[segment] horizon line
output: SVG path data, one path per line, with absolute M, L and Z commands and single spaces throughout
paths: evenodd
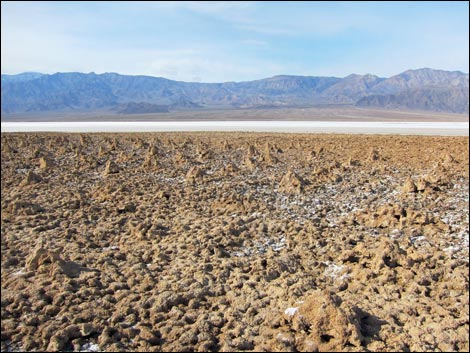
M 426 67 L 421 68 L 413 69 L 409 69 L 394 75 L 387 77 L 381 77 L 371 73 L 361 74 L 352 73 L 348 75 L 343 77 L 335 76 L 324 76 L 306 75 L 284 74 L 278 74 L 273 76 L 256 79 L 241 81 L 221 81 L 213 82 L 191 81 L 182 81 L 171 79 L 161 76 L 154 76 L 142 74 L 123 74 L 115 72 L 107 72 L 97 73 L 94 71 L 87 72 L 73 71 L 67 71 L 51 73 L 44 73 L 37 71 L 25 71 L 13 74 L 0 73 L 2 75 L 11 76 L 15 76 L 23 74 L 33 74 L 50 75 L 75 73 L 88 75 L 92 74 L 99 75 L 110 74 L 114 74 L 122 76 L 130 76 L 137 77 L 142 76 L 147 77 L 158 78 L 176 82 L 195 83 L 207 84 L 228 83 L 236 83 L 249 82 L 269 79 L 272 78 L 284 76 L 297 77 L 313 77 L 336 78 L 343 79 L 353 75 L 360 76 L 365 76 L 370 75 L 375 76 L 378 78 L 390 78 L 404 73 L 409 71 L 428 70 L 438 71 L 453 72 L 457 72 L 466 75 L 470 74 L 459 70 L 449 70 L 437 69 Z

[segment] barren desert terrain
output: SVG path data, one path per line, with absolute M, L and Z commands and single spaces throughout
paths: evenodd
M 326 105 L 314 107 L 296 108 L 292 107 L 288 108 L 264 109 L 207 109 L 174 111 L 169 113 L 125 114 L 119 114 L 108 111 L 74 112 L 42 112 L 7 114 L 2 114 L 1 122 L 82 122 L 99 121 L 103 122 L 110 121 L 128 121 L 132 122 L 141 121 L 153 122 L 158 121 L 166 122 L 181 121 L 188 122 L 197 121 L 320 121 L 363 122 L 404 122 L 408 121 L 425 122 L 469 122 L 469 114 L 462 114 L 413 110 L 392 110 L 373 108 L 361 108 L 345 105 Z
M 141 133 L 125 134 L 1 133 L 1 351 L 57 351 L 62 350 L 85 351 L 469 351 L 469 333 L 469 137 L 238 133 Z

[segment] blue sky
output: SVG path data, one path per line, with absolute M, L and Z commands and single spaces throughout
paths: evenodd
M 265 2 L 27 2 L 1 1 L 1 73 L 12 74 L 28 71 L 48 73 L 77 71 L 82 72 L 117 72 L 123 74 L 160 76 L 180 81 L 214 82 L 254 80 L 281 74 L 343 77 L 352 73 L 361 74 L 369 73 L 388 77 L 407 70 L 425 67 L 468 72 L 469 62 L 469 6 L 467 2 Z

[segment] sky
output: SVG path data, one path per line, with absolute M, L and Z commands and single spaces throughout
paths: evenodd
M 143 2 L 93 2 L 1 1 L 1 74 L 14 74 L 33 71 L 51 74 L 57 72 L 114 72 L 130 75 L 149 75 L 181 81 L 206 82 L 247 81 L 284 74 L 293 75 L 345 77 L 350 74 L 373 74 L 383 77 L 389 77 L 407 70 L 425 67 L 469 73 L 469 5 L 468 1 L 454 2 L 443 1 L 389 2 L 188 2 L 181 1 Z

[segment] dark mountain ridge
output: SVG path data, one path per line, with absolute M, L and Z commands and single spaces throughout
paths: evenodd
M 330 77 L 300 76 L 280 75 L 260 80 L 240 82 L 208 83 L 180 82 L 159 77 L 122 75 L 115 73 L 106 73 L 102 74 L 73 72 L 52 74 L 28 73 L 1 76 L 1 114 L 28 112 L 67 111 L 84 111 L 98 109 L 105 109 L 130 113 L 151 112 L 196 109 L 203 107 L 227 107 L 237 108 L 313 106 L 319 104 L 341 104 L 378 107 L 390 109 L 413 109 L 459 113 L 469 113 L 469 75 L 458 71 L 447 71 L 424 68 L 416 70 L 409 70 L 389 78 L 383 78 L 373 75 L 350 75 L 344 78 Z

